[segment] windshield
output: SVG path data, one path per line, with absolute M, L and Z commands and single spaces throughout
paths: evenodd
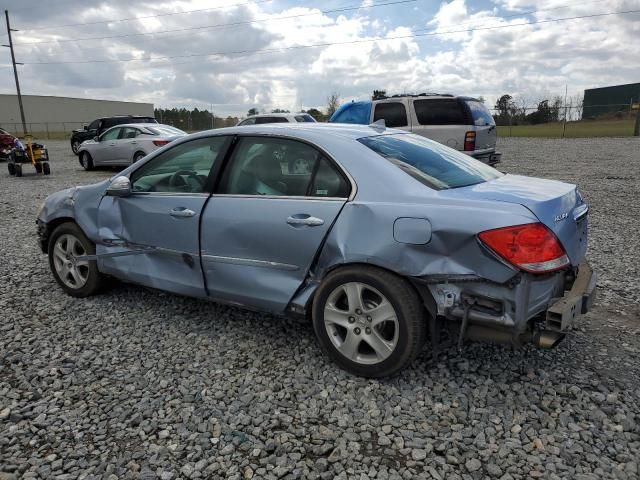
M 412 134 L 395 134 L 360 138 L 358 141 L 388 160 L 414 178 L 429 187 L 438 190 L 462 187 L 480 183 L 500 177 L 502 173 L 487 165 L 467 155 L 440 144 Z
M 170 136 L 181 135 L 186 135 L 186 132 L 170 126 L 164 125 L 158 125 L 151 127 L 144 127 L 148 130 L 154 134 L 159 135 L 166 135 Z

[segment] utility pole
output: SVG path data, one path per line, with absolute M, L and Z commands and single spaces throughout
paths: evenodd
M 566 127 L 567 119 L 567 97 L 568 87 L 566 83 L 565 87 L 564 106 L 564 116 L 562 134 L 562 138 L 566 137 L 565 136 Z
M 21 63 L 17 63 L 15 60 L 15 56 L 14 52 L 11 32 L 19 30 L 11 29 L 8 10 L 5 10 L 6 24 L 8 37 L 9 41 L 9 45 L 2 45 L 2 46 L 10 48 L 17 94 L 23 129 L 23 132 L 26 137 L 27 133 L 26 123 L 20 88 L 17 70 L 17 65 L 24 65 Z
M 214 129 L 215 127 L 215 118 L 213 108 L 213 103 L 211 103 L 211 128 Z

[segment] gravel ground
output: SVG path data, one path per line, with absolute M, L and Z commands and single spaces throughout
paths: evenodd
M 47 194 L 72 185 L 94 182 L 112 175 L 113 171 L 83 172 L 65 142 L 48 142 L 54 160 L 52 177 L 9 178 L 3 165 L 0 174 L 0 226 L 2 230 L 0 358 L 0 480 L 16 478 L 144 478 L 320 478 L 324 479 L 409 478 L 461 479 L 502 478 L 634 479 L 640 476 L 640 310 L 639 305 L 640 141 L 630 138 L 581 140 L 501 139 L 505 171 L 557 178 L 578 183 L 591 203 L 590 259 L 600 275 L 599 300 L 579 329 L 552 352 L 475 344 L 465 346 L 462 354 L 451 348 L 434 360 L 426 351 L 412 367 L 393 379 L 375 382 L 346 375 L 321 355 L 310 325 L 121 284 L 101 296 L 80 300 L 61 294 L 36 243 L 34 221 L 38 206 Z

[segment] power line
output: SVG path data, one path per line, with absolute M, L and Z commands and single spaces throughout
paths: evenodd
M 315 12 L 277 17 L 251 20 L 201 26 L 150 32 L 137 32 L 135 33 L 93 37 L 76 38 L 56 40 L 42 40 L 31 42 L 18 42 L 14 44 L 17 46 L 23 46 L 53 42 L 60 43 L 110 39 L 145 36 L 171 33 L 178 32 L 191 32 L 229 26 L 236 26 L 275 21 L 342 12 L 362 9 L 363 8 L 374 8 L 378 7 L 411 3 L 417 2 L 419 0 L 397 0 L 388 2 L 363 6 L 361 5 L 345 7 Z
M 64 28 L 79 26 L 95 25 L 109 23 L 115 23 L 139 20 L 144 19 L 178 15 L 209 11 L 221 9 L 232 8 L 241 6 L 254 5 L 273 2 L 275 0 L 255 0 L 257 1 L 239 3 L 228 5 L 190 10 L 175 12 L 170 12 L 151 15 L 113 19 L 89 22 L 83 22 L 50 26 L 37 28 L 25 29 L 21 30 L 29 32 L 36 31 Z
M 390 37 L 379 37 L 338 42 L 326 42 L 317 44 L 305 45 L 297 45 L 286 47 L 279 47 L 268 49 L 245 50 L 222 52 L 214 52 L 198 54 L 191 54 L 144 58 L 92 60 L 37 62 L 24 62 L 24 65 L 45 65 L 78 64 L 121 63 L 126 63 L 140 61 L 148 61 L 169 60 L 177 58 L 190 58 L 218 56 L 243 55 L 257 53 L 264 53 L 331 46 L 356 44 L 412 38 L 417 38 L 487 30 L 493 30 L 516 27 L 559 22 L 580 19 L 602 17 L 606 16 L 627 14 L 640 12 L 640 10 L 628 10 L 626 11 L 612 12 L 551 19 L 513 24 L 479 27 L 467 29 L 438 32 L 437 31 Z

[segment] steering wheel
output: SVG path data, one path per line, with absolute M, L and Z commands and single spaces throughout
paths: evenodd
M 187 189 L 191 192 L 201 189 L 203 185 L 202 181 L 195 171 L 185 170 L 180 170 L 171 175 L 169 179 L 169 186 L 174 189 L 184 191 Z

